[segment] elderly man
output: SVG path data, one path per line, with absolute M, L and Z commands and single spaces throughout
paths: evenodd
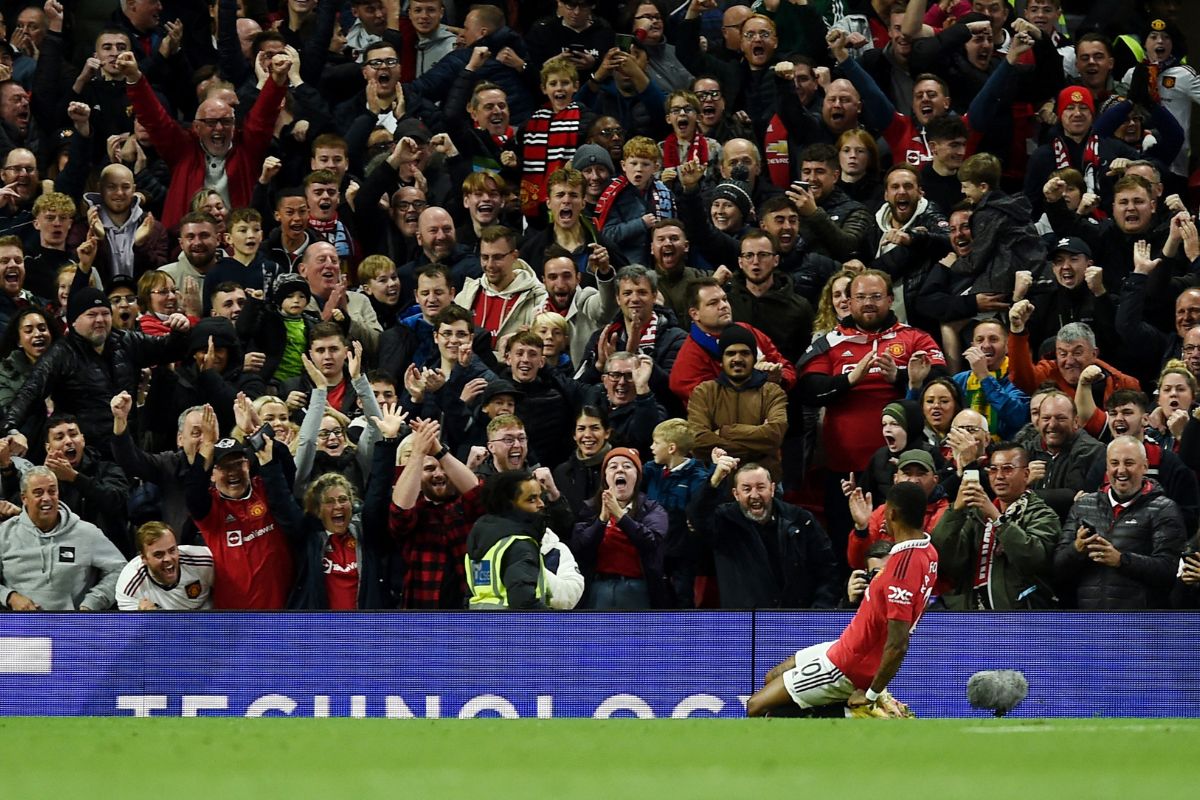
M 1095 460 L 1101 457 L 1103 446 L 1085 430 L 1081 430 L 1075 406 L 1070 397 L 1060 392 L 1046 394 L 1040 403 L 1036 425 L 1040 436 L 1030 449 L 1030 483 L 1039 496 L 1043 499 L 1064 519 L 1071 505 L 1087 485 L 1087 476 Z
M 339 310 L 349 318 L 351 338 L 362 343 L 368 352 L 375 352 L 382 329 L 368 295 L 358 292 L 348 292 L 336 247 L 331 243 L 320 241 L 311 244 L 306 248 L 297 271 L 308 283 L 311 293 L 311 298 L 307 310 L 320 314 L 323 320 L 332 319 L 334 310 Z
M 191 197 L 199 188 L 209 188 L 219 193 L 229 209 L 248 206 L 271 140 L 287 87 L 292 58 L 285 54 L 275 55 L 271 62 L 270 75 L 241 129 L 237 128 L 234 109 L 220 99 L 208 99 L 199 105 L 191 131 L 180 127 L 163 108 L 140 70 L 135 54 L 127 51 L 117 56 L 117 64 L 128 85 L 128 94 L 138 121 L 146 128 L 157 151 L 171 167 L 173 175 L 164 205 L 162 222 L 172 229 L 185 213 Z
M 112 435 L 112 414 L 109 399 L 122 391 L 135 393 L 140 382 L 142 368 L 177 362 L 186 355 L 188 320 L 181 314 L 172 314 L 165 323 L 171 330 L 170 336 L 158 337 L 135 332 L 113 332 L 112 314 L 107 297 L 98 288 L 87 287 L 69 296 L 66 317 L 70 330 L 42 357 L 4 415 L 0 430 L 15 431 L 30 414 L 45 413 L 43 401 L 52 398 L 57 413 L 74 414 L 83 433 L 95 447 L 106 448 Z
M 839 596 L 840 582 L 829 538 L 810 512 L 778 499 L 769 470 L 753 462 L 738 467 L 738 460 L 718 451 L 714 472 L 688 507 L 688 520 L 697 537 L 712 550 L 716 566 L 721 608 L 833 608 Z M 724 494 L 719 487 L 732 473 L 734 502 L 721 503 Z
M 116 581 L 126 559 L 95 525 L 83 521 L 59 500 L 58 480 L 50 467 L 38 466 L 27 470 L 21 477 L 22 513 L 0 524 L 0 601 L 11 611 L 60 610 L 98 611 L 108 609 L 113 603 Z
M 1174 305 L 1174 324 L 1172 332 L 1168 333 L 1147 321 L 1144 314 L 1146 295 L 1146 281 L 1157 265 L 1157 261 L 1135 258 L 1135 272 L 1124 281 L 1117 305 L 1116 329 L 1123 332 L 1127 366 L 1148 384 L 1153 382 L 1168 360 L 1183 358 L 1184 340 L 1189 330 L 1200 324 L 1200 288 L 1185 289 L 1176 297 Z
M 603 394 L 594 404 L 607 409 L 610 429 L 609 442 L 613 446 L 637 449 L 648 464 L 655 427 L 667 418 L 667 412 L 656 400 L 650 388 L 650 379 L 653 369 L 653 360 L 648 356 L 619 351 L 608 358 L 602 377 Z
M 1029 488 L 1029 455 L 1021 446 L 1008 442 L 994 446 L 986 469 L 994 497 L 990 497 L 979 480 L 962 480 L 954 504 L 931 530 L 932 542 L 939 552 L 939 576 L 948 586 L 941 595 L 947 607 L 954 610 L 998 610 L 1050 608 L 1054 599 L 1052 561 L 1060 529 L 1058 515 Z
M 174 531 L 165 523 L 153 521 L 140 526 L 135 536 L 138 555 L 129 562 L 121 572 L 116 585 L 116 600 L 118 609 L 123 611 L 146 610 L 185 610 L 208 609 L 212 608 L 211 593 L 215 573 L 212 553 L 208 547 L 200 545 L 179 545 Z
M 754 368 L 758 360 L 756 339 L 751 331 L 739 325 L 729 325 L 717 340 L 722 373 L 715 379 L 703 382 L 693 389 L 688 407 L 688 422 L 694 436 L 697 452 L 702 455 L 716 448 L 747 461 L 754 460 L 768 469 L 776 480 L 782 472 L 780 448 L 788 426 L 787 397 L 783 389 L 768 380 L 767 374 Z
M 751 139 L 735 138 L 725 142 L 721 151 L 720 174 L 723 181 L 736 180 L 749 184 L 752 202 L 756 207 L 771 197 L 782 194 L 782 189 L 772 183 L 763 170 L 762 158 L 758 147 Z
M 1100 359 L 1095 335 L 1090 327 L 1082 323 L 1072 323 L 1064 326 L 1057 332 L 1054 360 L 1043 359 L 1034 364 L 1031 353 L 1031 343 L 1024 329 L 1034 307 L 1027 301 L 1020 301 L 1010 311 L 1009 366 L 1013 383 L 1024 392 L 1032 394 L 1044 382 L 1053 381 L 1066 396 L 1073 398 L 1080 383 L 1080 375 L 1091 365 L 1097 365 L 1103 374 L 1088 385 L 1094 396 L 1102 402 L 1118 389 L 1136 389 L 1140 386 L 1136 379 L 1122 373 Z M 1098 436 L 1103 428 L 1102 414 L 1097 413 L 1087 420 L 1082 421 L 1088 433 Z
M 32 208 L 34 202 L 42 191 L 42 186 L 36 157 L 33 152 L 23 147 L 15 147 L 8 151 L 4 158 L 3 166 L 0 170 L 0 179 L 5 187 L 13 191 L 0 194 L 0 236 L 12 234 L 24 236 L 33 219 Z
M 1145 477 L 1148 462 L 1143 444 L 1132 437 L 1123 436 L 1114 439 L 1105 452 L 1108 485 L 1075 501 L 1063 526 L 1054 558 L 1055 572 L 1063 590 L 1073 596 L 1073 606 L 1083 609 L 1142 609 L 1165 608 L 1187 536 L 1177 504 L 1165 495 L 1159 484 Z
M 617 271 L 617 303 L 621 313 L 619 319 L 598 329 L 588 342 L 578 378 L 587 383 L 597 384 L 610 354 L 620 351 L 649 355 L 655 363 L 649 384 L 659 402 L 670 410 L 678 408 L 669 386 L 671 370 L 687 336 L 655 304 L 657 289 L 657 273 L 642 266 L 632 265 Z

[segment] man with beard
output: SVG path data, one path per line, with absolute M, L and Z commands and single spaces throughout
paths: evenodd
M 973 410 L 987 418 L 987 427 L 1003 441 L 1014 436 L 1029 419 L 1029 397 L 1012 383 L 1008 360 L 1008 330 L 1000 320 L 987 318 L 976 323 L 971 334 L 971 344 L 962 355 L 970 368 L 955 375 L 954 380 L 962 394 L 965 408 Z
M 382 328 L 367 295 L 347 290 L 338 255 L 333 243 L 318 241 L 306 248 L 297 271 L 308 283 L 312 295 L 306 310 L 318 313 L 326 321 L 332 318 L 334 310 L 339 310 L 348 318 L 351 338 L 361 343 L 368 352 L 375 353 Z
M 787 397 L 783 389 L 768 380 L 768 374 L 754 368 L 758 358 L 755 336 L 751 331 L 738 325 L 730 325 L 722 332 L 717 343 L 722 371 L 716 379 L 702 382 L 692 391 L 688 405 L 688 422 L 695 439 L 696 451 L 704 455 L 715 447 L 740 459 L 754 460 L 763 465 L 776 480 L 782 471 L 780 449 L 788 426 Z
M 666 307 L 671 309 L 679 320 L 686 319 L 688 287 L 691 281 L 706 277 L 706 273 L 687 265 L 689 245 L 688 237 L 684 223 L 678 219 L 670 218 L 657 221 L 650 226 L 650 251 L 655 271 L 658 277 L 658 290 L 664 300 Z
M 725 287 L 734 321 L 749 325 L 765 334 L 776 347 L 785 359 L 793 363 L 804 354 L 811 342 L 813 310 L 808 300 L 794 292 L 792 278 L 778 270 L 780 262 L 779 246 L 775 237 L 763 230 L 752 228 L 745 233 L 740 242 L 739 269 Z
M 994 497 L 990 497 L 979 481 L 963 480 L 953 504 L 931 530 L 931 539 L 939 554 L 939 575 L 946 587 L 941 596 L 947 608 L 960 611 L 983 610 L 1046 609 L 1053 605 L 1053 554 L 1060 531 L 1058 516 L 1037 494 L 1029 490 L 1029 455 L 1022 446 L 1007 441 L 994 447 L 986 470 Z
M 101 611 L 112 606 L 116 582 L 125 560 L 97 527 L 82 520 L 59 500 L 58 480 L 48 467 L 37 465 L 21 476 L 22 513 L 0 524 L 0 603 L 11 611 L 58 610 Z M 46 558 L 56 559 L 55 569 L 47 569 Z
M 765 373 L 771 382 L 780 384 L 789 392 L 795 384 L 796 373 L 792 363 L 782 356 L 769 337 L 763 332 L 745 322 L 734 322 L 733 311 L 726 292 L 715 278 L 708 277 L 692 280 L 688 287 L 688 312 L 691 322 L 689 333 L 672 368 L 670 379 L 670 389 L 686 407 L 694 389 L 704 381 L 716 379 L 722 372 L 719 352 L 719 337 L 732 326 L 740 327 L 750 333 L 755 340 L 755 350 L 759 356 L 754 365 L 755 369 Z
M 1087 388 L 1101 405 L 1115 390 L 1140 388 L 1137 380 L 1119 371 L 1110 364 L 1100 360 L 1094 332 L 1085 323 L 1071 323 L 1062 327 L 1056 334 L 1054 359 L 1043 359 L 1034 364 L 1032 358 L 1032 344 L 1025 327 L 1033 308 L 1029 301 L 1020 301 L 1009 311 L 1010 335 L 1009 344 L 1010 368 L 1013 384 L 1030 395 L 1046 381 L 1053 381 L 1062 392 L 1074 398 L 1082 372 L 1095 363 L 1103 372 Z M 1099 436 L 1103 427 L 1102 414 L 1098 413 L 1083 422 L 1090 434 Z
M 64 414 L 55 414 L 46 421 L 45 464 L 58 478 L 60 499 L 83 520 L 97 526 L 112 543 L 127 556 L 133 553 L 127 524 L 126 501 L 130 486 L 125 474 L 117 464 L 105 459 L 99 450 L 89 447 L 75 417 Z
M 796 207 L 800 217 L 799 235 L 812 246 L 815 252 L 843 261 L 858 257 L 864 247 L 867 232 L 871 226 L 870 214 L 864 206 L 852 200 L 836 186 L 841 171 L 838 154 L 832 145 L 819 144 L 806 147 L 799 155 L 801 183 L 793 183 L 788 195 Z
M 434 438 L 420 433 L 426 423 L 415 423 L 414 433 L 402 443 L 386 437 L 376 445 L 372 480 L 390 481 L 398 446 L 402 469 L 394 484 L 390 501 L 388 530 L 396 545 L 402 572 L 402 609 L 429 608 L 462 609 L 466 584 L 463 568 L 467 537 L 476 519 L 483 514 L 480 480 Z
M 135 535 L 137 555 L 125 566 L 117 580 L 116 595 L 117 609 L 123 611 L 154 610 L 186 610 L 209 609 L 213 606 L 210 597 L 214 575 L 212 552 L 206 546 L 178 544 L 175 532 L 165 523 L 154 521 L 140 526 Z
M 598 329 L 588 342 L 578 378 L 588 384 L 598 384 L 609 354 L 622 351 L 649 355 L 655 361 L 650 383 L 657 400 L 670 410 L 680 408 L 673 396 L 669 385 L 671 370 L 687 335 L 654 304 L 657 291 L 657 273 L 639 265 L 632 265 L 617 271 L 617 303 L 621 313 L 615 321 Z
M 0 193 L 0 236 L 12 234 L 23 236 L 32 220 L 32 207 L 33 203 L 42 190 L 36 156 L 29 150 L 19 146 L 8 151 L 4 158 L 4 163 L 0 171 L 0 178 L 5 188 L 12 190 Z
M 179 228 L 180 232 L 179 239 L 180 253 L 177 261 L 163 266 L 160 269 L 172 277 L 178 287 L 183 288 L 188 277 L 195 280 L 198 285 L 203 283 L 205 274 L 219 261 L 219 239 L 216 220 L 206 212 L 198 211 L 189 213 L 180 219 Z
M 583 194 L 583 213 L 588 220 L 595 216 L 596 207 L 600 197 L 611 181 L 614 173 L 613 158 L 605 148 L 590 141 L 579 147 L 572 160 L 571 167 L 581 173 L 584 179 Z
M 939 347 L 927 333 L 900 323 L 891 310 L 893 299 L 890 277 L 876 270 L 865 270 L 851 281 L 851 319 L 841 323 L 827 335 L 815 341 L 797 365 L 800 376 L 798 389 L 806 405 L 827 407 L 823 433 L 830 473 L 826 486 L 826 506 L 831 530 L 848 530 L 851 525 L 840 480 L 849 473 L 863 470 L 882 443 L 882 435 L 867 435 L 876 429 L 885 405 L 902 397 L 908 385 L 908 370 L 913 359 L 930 364 L 930 378 L 946 376 L 946 361 Z
M 567 250 L 581 275 L 608 270 L 608 250 L 600 245 L 590 219 L 584 217 L 585 195 L 590 180 L 580 171 L 572 167 L 564 167 L 551 173 L 546 181 L 547 201 L 550 225 L 539 230 L 531 227 L 520 248 L 520 257 L 536 271 L 548 259 L 545 254 L 550 247 L 555 246 Z M 593 253 L 605 252 L 605 260 L 594 265 L 590 263 Z M 598 147 L 591 145 L 594 151 L 600 151 Z
M 1105 285 L 1104 267 L 1094 263 L 1092 251 L 1081 238 L 1070 236 L 1056 237 L 1046 236 L 1048 247 L 1053 283 L 1047 286 L 1044 280 L 1035 281 L 1032 271 L 1018 271 L 1014 301 L 1027 297 L 1034 304 L 1035 309 L 1026 326 L 1031 348 L 1040 350 L 1042 344 L 1065 325 L 1074 322 L 1082 322 L 1092 328 L 1103 352 L 1120 353 L 1121 339 L 1117 334 L 1116 317 L 1119 307 L 1116 292 L 1109 292 Z M 1139 322 L 1144 301 L 1140 294 L 1136 302 Z
M 1087 476 L 1096 460 L 1102 458 L 1103 445 L 1086 431 L 1081 429 L 1075 406 L 1070 396 L 1060 392 L 1045 395 L 1039 408 L 1036 424 L 1040 436 L 1029 449 L 1030 487 L 1064 520 L 1072 504 L 1088 485 Z
M 157 268 L 167 261 L 168 247 L 167 230 L 144 207 L 132 171 L 122 164 L 110 164 L 100 171 L 98 192 L 89 192 L 83 195 L 89 218 L 94 208 L 103 234 L 98 237 L 95 263 L 107 287 L 114 276 L 123 275 L 136 278 L 148 270 Z M 83 241 L 89 230 L 95 230 L 97 226 L 88 220 L 79 220 L 72 228 L 67 240 L 68 247 L 73 248 Z
M 129 98 L 137 118 L 146 128 L 156 150 L 172 168 L 173 175 L 163 209 L 163 225 L 174 228 L 185 213 L 191 197 L 201 188 L 213 189 L 221 195 L 227 207 L 234 208 L 250 205 L 253 189 L 272 137 L 289 79 L 292 60 L 287 54 L 275 55 L 271 62 L 270 75 L 241 129 L 237 127 L 234 109 L 220 99 L 207 99 L 198 107 L 191 131 L 185 130 L 164 110 L 142 73 L 132 52 L 123 52 L 116 59 L 127 84 Z
M 927 330 L 935 328 L 931 321 L 920 319 L 915 306 L 910 308 L 904 299 L 916 297 L 935 262 L 947 249 L 949 238 L 949 226 L 943 213 L 924 196 L 918 170 L 910 164 L 897 164 L 890 168 L 884 178 L 884 203 L 874 215 L 874 224 L 868 229 L 863 250 L 873 267 L 886 272 L 902 285 L 902 306 L 898 313 L 914 325 Z
M 202 415 L 200 443 L 184 479 L 188 511 L 213 554 L 215 574 L 212 596 L 214 609 L 275 610 L 286 608 L 295 582 L 293 546 L 303 534 L 302 515 L 291 494 L 286 475 L 292 474 L 291 456 L 286 447 L 267 436 L 263 449 L 254 453 L 232 438 L 219 439 L 218 424 L 212 407 L 205 407 Z M 256 474 L 251 476 L 250 457 L 257 462 Z
M 1115 200 L 1115 187 L 1110 165 L 1116 159 L 1138 160 L 1141 153 L 1118 140 L 1111 137 L 1100 137 L 1093 129 L 1096 112 L 1096 101 L 1087 87 L 1076 85 L 1067 87 L 1059 93 L 1056 107 L 1060 120 L 1060 127 L 1054 130 L 1051 141 L 1039 147 L 1030 157 L 1025 178 L 1024 192 L 1033 206 L 1033 218 L 1037 218 L 1043 211 L 1044 190 L 1054 170 L 1072 166 L 1083 174 L 1087 191 L 1100 195 L 1102 204 L 1106 207 Z M 1060 234 L 1068 232 L 1058 227 L 1053 217 L 1050 222 Z
M 446 209 L 436 206 L 430 206 L 421 211 L 418 218 L 417 241 L 420 250 L 414 259 L 398 268 L 397 273 L 402 282 L 401 305 L 406 307 L 412 303 L 416 286 L 416 273 L 423 264 L 436 263 L 445 265 L 450 269 L 456 291 L 461 291 L 468 278 L 478 279 L 482 274 L 479 256 L 469 248 L 457 242 L 457 237 L 452 217 Z
M 480 242 L 480 259 L 484 274 L 479 278 L 468 278 L 455 298 L 455 303 L 473 312 L 475 328 L 489 331 L 492 335 L 492 346 L 499 357 L 504 355 L 500 350 L 500 339 L 531 325 L 534 317 L 544 309 L 547 298 L 545 288 L 539 283 L 531 266 L 517 257 L 517 232 L 504 226 L 496 225 L 483 229 Z
M 5 413 L 0 429 L 15 432 L 28 415 L 44 408 L 44 399 L 51 398 L 58 413 L 74 415 L 84 436 L 98 448 L 106 448 L 112 435 L 112 416 L 108 399 L 122 391 L 136 392 L 142 368 L 177 362 L 184 356 L 189 322 L 182 314 L 173 314 L 164 322 L 171 330 L 170 335 L 157 337 L 138 333 L 112 331 L 112 313 L 105 295 L 93 286 L 71 294 L 68 301 L 66 319 L 71 330 L 40 359 L 25 384 Z
M 1174 451 L 1146 438 L 1149 413 L 1152 408 L 1149 398 L 1142 391 L 1122 389 L 1112 394 L 1106 401 L 1106 428 L 1104 432 L 1110 442 L 1125 435 L 1139 441 L 1145 446 L 1147 458 L 1147 476 L 1160 484 L 1168 496 L 1178 504 L 1187 530 L 1195 530 L 1200 517 L 1200 488 L 1195 474 Z M 1097 460 L 1093 465 L 1087 477 L 1088 490 L 1105 485 L 1107 481 L 1104 464 Z M 1076 413 L 1091 412 L 1076 401 Z
M 690 505 L 687 516 L 697 536 L 714 553 L 721 608 L 734 609 L 757 608 L 833 608 L 839 595 L 839 578 L 829 538 L 811 512 L 778 499 L 775 482 L 766 467 L 749 461 L 739 467 L 739 460 L 717 450 L 713 474 Z M 733 473 L 733 503 L 722 503 L 721 485 Z
M 1067 605 L 1084 609 L 1151 609 L 1168 607 L 1167 599 L 1187 537 L 1179 509 L 1157 482 L 1146 478 L 1147 458 L 1143 444 L 1132 437 L 1122 436 L 1110 443 L 1105 454 L 1108 484 L 1099 491 L 1082 495 L 1072 506 L 1063 526 L 1054 559 L 1056 578 L 1074 597 Z
M 572 254 L 554 243 L 544 250 L 543 281 L 548 297 L 545 309 L 557 312 L 566 319 L 570 328 L 570 354 L 572 363 L 578 366 L 584 357 L 588 341 L 598 328 L 613 318 L 617 310 L 615 274 L 608 260 L 607 250 L 598 244 L 592 244 L 589 261 L 596 286 L 581 286 L 578 268 Z

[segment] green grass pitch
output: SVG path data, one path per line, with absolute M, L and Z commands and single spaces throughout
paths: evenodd
M 1154 800 L 1197 797 L 1196 752 L 1200 737 L 1200 720 L 1089 719 L 1085 720 L 631 720 L 68 719 L 0 718 L 0 795 L 6 798 L 84 798 L 236 800 L 240 798 L 434 798 L 551 796 L 570 799 L 701 798 L 997 798 L 1112 798 Z

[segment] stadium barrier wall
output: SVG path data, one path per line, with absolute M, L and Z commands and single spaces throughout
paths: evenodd
M 274 614 L 244 613 L 0 614 L 0 715 L 102 716 L 505 717 L 743 717 L 745 700 L 769 668 L 803 646 L 836 637 L 850 617 L 843 612 L 451 613 Z M 1015 668 L 1027 674 L 1031 694 L 1012 716 L 1200 716 L 1200 684 L 1195 677 L 1200 614 L 1026 612 L 987 614 L 929 613 L 920 622 L 893 692 L 923 717 L 981 716 L 965 702 L 966 679 L 979 669 Z

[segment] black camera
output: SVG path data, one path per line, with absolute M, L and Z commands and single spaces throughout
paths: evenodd
M 264 449 L 266 438 L 274 439 L 274 433 L 270 424 L 264 423 L 259 429 L 249 436 L 246 440 L 247 445 L 251 451 L 257 453 Z

